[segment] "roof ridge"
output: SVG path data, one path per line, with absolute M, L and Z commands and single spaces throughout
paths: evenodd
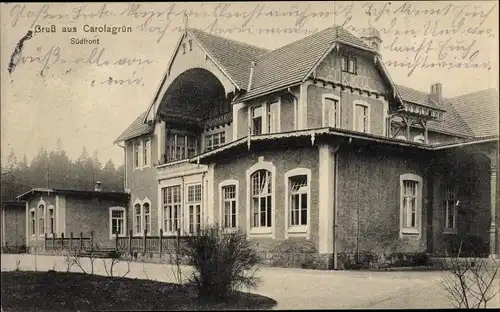
M 188 28 L 188 31 L 194 30 L 210 36 L 225 40 L 238 44 L 265 51 L 265 53 L 271 52 L 273 50 L 269 50 L 268 48 L 261 47 L 254 45 L 241 41 L 213 34 L 202 30 L 197 28 Z
M 277 52 L 293 44 L 295 44 L 310 37 L 311 36 L 324 32 L 325 32 L 330 29 L 333 29 L 341 26 L 335 25 L 334 25 L 312 34 L 304 37 L 298 40 L 293 41 L 276 49 L 272 50 L 269 51 L 261 55 L 256 59 L 253 61 L 256 61 L 261 58 L 272 52 Z
M 447 99 L 451 100 L 459 98 L 466 96 L 468 96 L 484 92 L 489 91 L 494 91 L 498 93 L 498 90 L 492 87 L 488 88 L 486 88 L 481 90 L 477 90 L 472 92 L 466 93 L 459 95 L 454 96 Z

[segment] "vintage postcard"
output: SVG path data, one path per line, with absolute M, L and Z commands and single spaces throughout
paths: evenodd
M 229 309 L 466 308 L 500 307 L 499 112 L 499 6 L 497 1 L 374 1 L 268 2 L 243 2 L 1 3 L 1 273 L 2 311 L 187 310 Z

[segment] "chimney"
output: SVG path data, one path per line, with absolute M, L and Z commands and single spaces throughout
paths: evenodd
M 95 187 L 94 191 L 99 192 L 103 191 L 102 190 L 101 183 L 100 181 L 96 181 L 95 186 Z
M 438 104 L 440 105 L 443 103 L 442 84 L 439 82 L 436 83 L 431 85 L 431 87 L 430 98 Z
M 253 77 L 254 69 L 255 65 L 255 61 L 252 61 L 250 71 L 249 79 L 248 83 L 247 92 L 250 91 Z

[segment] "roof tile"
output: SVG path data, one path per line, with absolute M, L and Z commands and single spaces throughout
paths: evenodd
M 147 123 L 143 123 L 143 120 L 147 113 L 148 112 L 144 112 L 136 118 L 132 123 L 114 142 L 115 143 L 119 142 L 135 137 L 145 134 L 149 133 L 153 130 L 154 126 Z

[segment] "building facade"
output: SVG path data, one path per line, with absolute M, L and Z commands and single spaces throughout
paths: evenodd
M 483 246 L 486 254 L 499 254 L 497 185 L 498 137 L 498 93 L 494 90 L 484 90 L 453 98 L 445 98 L 442 83 L 431 84 L 429 93 L 394 84 L 384 64 L 378 47 L 382 41 L 377 31 L 372 29 L 358 38 L 341 27 L 334 26 L 272 51 L 216 36 L 194 29 L 186 29 L 180 38 L 154 99 L 147 108 L 114 142 L 124 148 L 126 169 L 125 188 L 131 194 L 126 222 L 136 236 L 144 233 L 173 235 L 179 228 L 182 234 L 195 233 L 202 225 L 218 223 L 228 231 L 241 227 L 265 251 L 299 250 L 298 253 L 314 253 L 334 268 L 342 267 L 339 259 L 353 253 L 369 252 L 381 255 L 393 252 L 410 253 L 449 253 L 457 237 L 472 237 Z

